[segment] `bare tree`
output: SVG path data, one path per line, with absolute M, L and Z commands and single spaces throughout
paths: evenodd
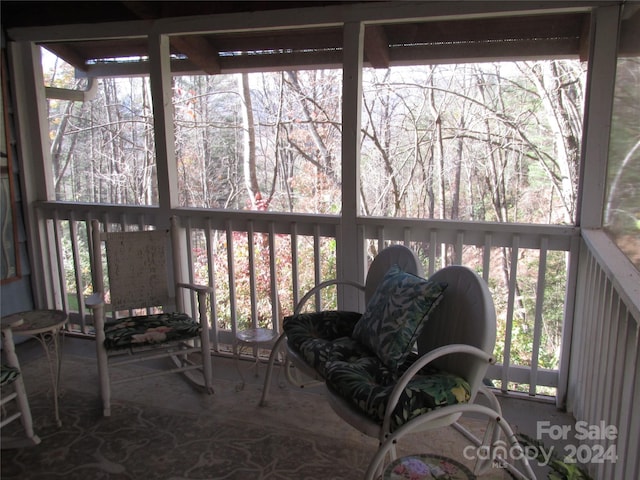
M 253 209 L 257 208 L 258 204 L 262 199 L 256 171 L 255 138 L 255 125 L 249 83 L 249 78 L 247 73 L 242 73 L 238 78 L 240 95 L 242 99 L 241 111 L 242 115 L 243 145 L 243 166 L 245 187 Z

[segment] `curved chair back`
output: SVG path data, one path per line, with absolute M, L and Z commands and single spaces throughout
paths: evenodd
M 381 282 L 384 276 L 391 267 L 396 264 L 404 271 L 422 277 L 424 276 L 423 266 L 417 256 L 412 250 L 405 246 L 400 244 L 396 244 L 385 248 L 374 258 L 368 271 L 365 284 L 365 304 L 367 304 Z
M 426 326 L 417 342 L 419 354 L 421 355 L 439 347 L 452 344 L 464 344 L 474 346 L 493 356 L 496 337 L 496 316 L 493 300 L 485 281 L 469 268 L 462 266 L 448 266 L 434 273 L 429 279 L 436 281 L 448 282 L 448 286 L 440 303 L 429 316 Z M 465 354 L 452 354 L 444 357 L 433 363 L 440 369 L 462 376 L 471 384 L 472 396 L 477 391 L 483 380 L 488 365 Z

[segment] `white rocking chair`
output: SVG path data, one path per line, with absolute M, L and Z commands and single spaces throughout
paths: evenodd
M 207 393 L 213 393 L 209 330 L 206 306 L 207 295 L 212 292 L 211 287 L 180 282 L 181 265 L 177 250 L 179 243 L 177 220 L 172 216 L 170 230 L 104 233 L 96 219 L 92 223 L 92 250 L 94 293 L 85 301 L 93 311 L 96 334 L 96 348 L 104 417 L 111 414 L 111 385 L 151 376 L 180 372 Z M 173 360 L 174 368 L 154 370 L 137 375 L 126 375 L 116 380 L 112 379 L 109 371 L 111 366 L 124 366 L 128 364 L 167 357 Z M 184 288 L 197 294 L 198 305 L 197 320 L 185 313 Z M 105 269 L 108 276 L 108 290 L 105 285 Z M 107 319 L 105 309 L 113 313 L 111 318 Z M 105 296 L 111 301 L 105 304 Z

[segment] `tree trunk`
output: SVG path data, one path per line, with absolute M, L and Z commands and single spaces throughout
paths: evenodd
M 239 90 L 242 101 L 241 109 L 242 113 L 243 145 L 243 167 L 245 188 L 247 190 L 252 209 L 256 209 L 262 201 L 260 190 L 258 183 L 256 169 L 255 146 L 255 134 L 253 110 L 250 93 L 249 82 L 249 78 L 247 73 L 243 73 L 238 77 L 239 85 Z

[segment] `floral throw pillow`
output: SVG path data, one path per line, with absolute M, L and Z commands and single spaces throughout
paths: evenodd
M 365 312 L 355 326 L 351 337 L 375 353 L 384 364 L 394 372 L 403 364 L 424 327 L 429 314 L 440 300 L 447 284 L 434 282 L 403 271 L 395 264 L 388 271 L 367 305 Z

